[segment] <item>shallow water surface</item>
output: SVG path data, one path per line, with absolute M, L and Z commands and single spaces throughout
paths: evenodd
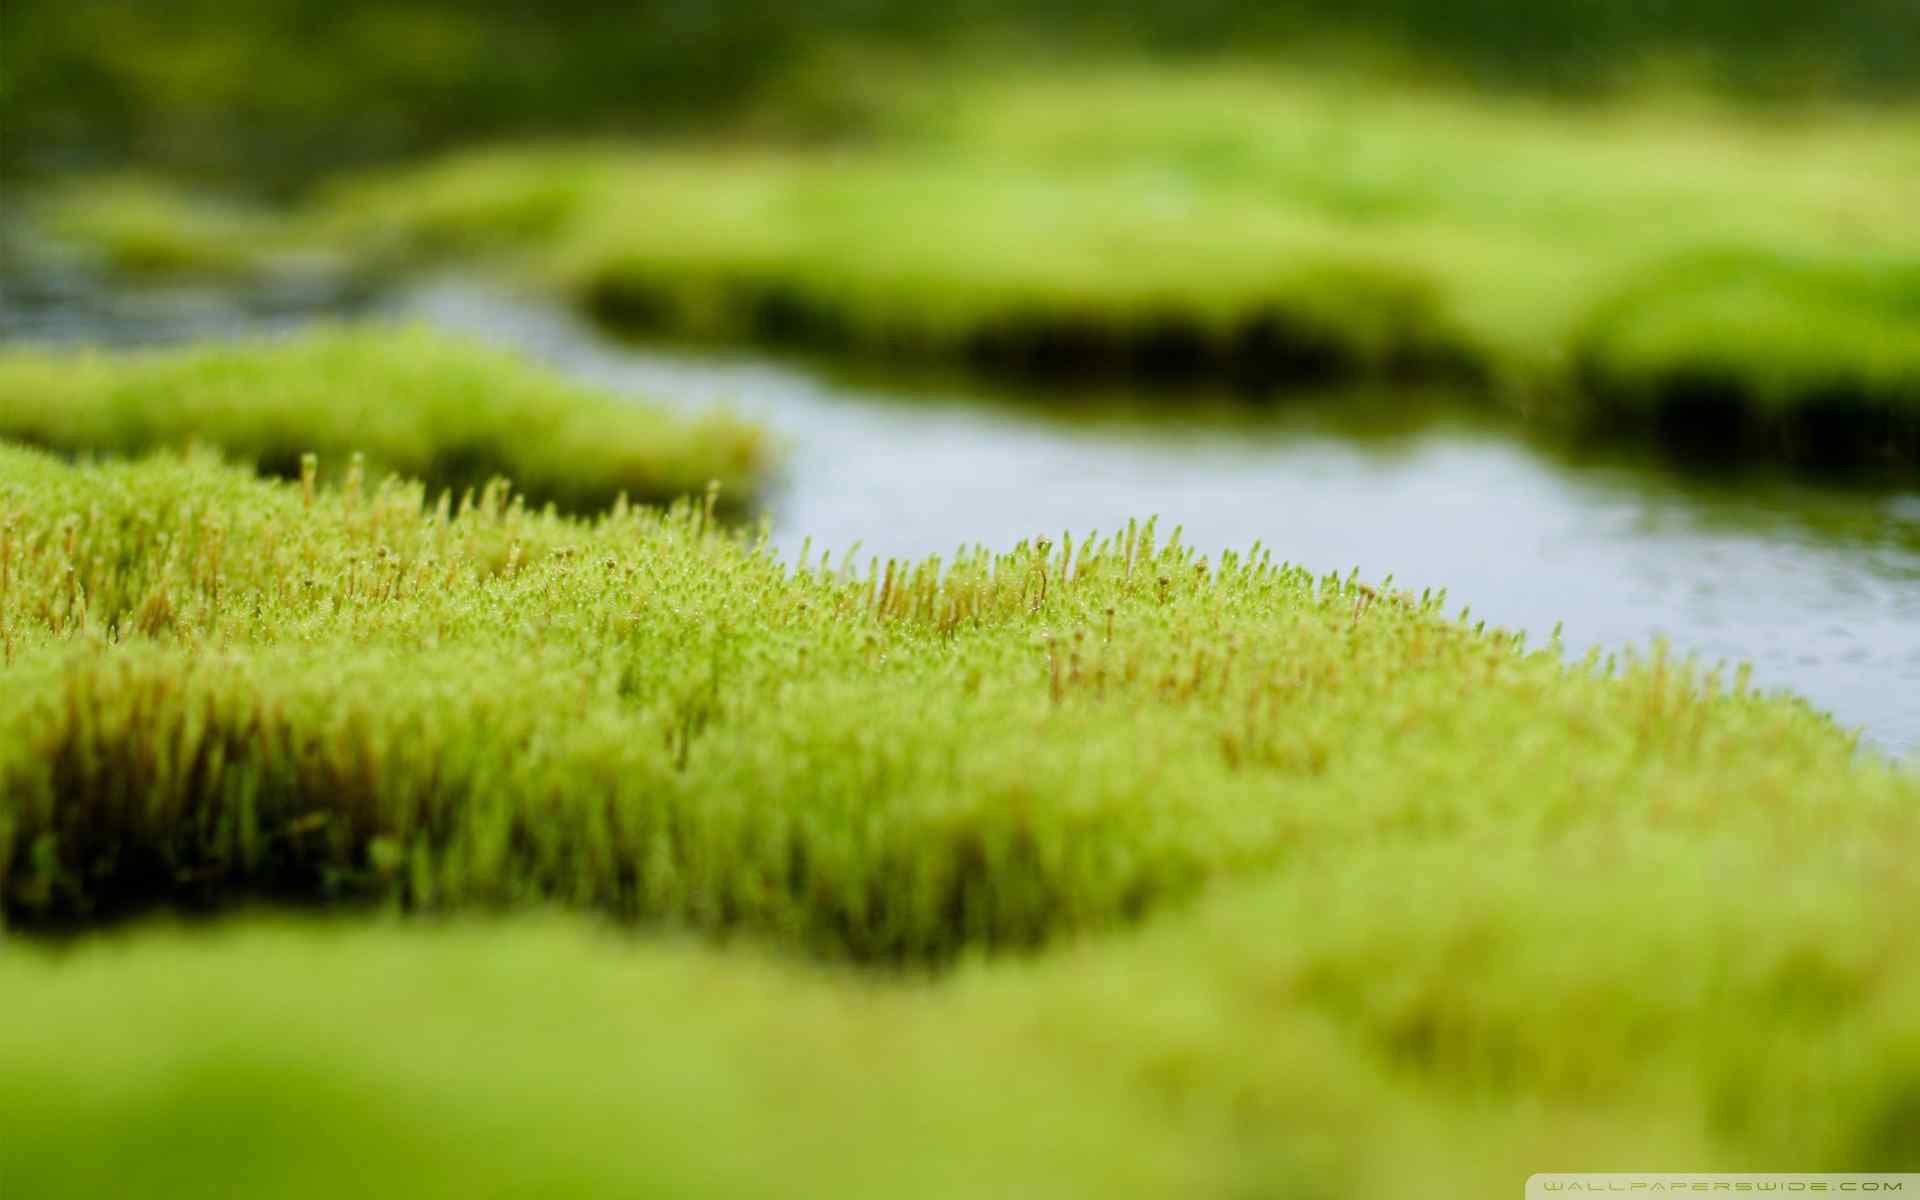
M 382 312 L 520 349 L 587 380 L 694 409 L 724 404 L 773 428 L 788 452 L 767 512 L 775 547 L 791 556 L 803 545 L 884 558 L 948 554 L 963 544 L 1005 547 L 1024 537 L 1120 530 L 1129 518 L 1153 515 L 1204 552 L 1264 545 L 1279 559 L 1417 588 L 1446 587 L 1452 604 L 1543 641 L 1559 623 L 1569 649 L 1644 647 L 1657 637 L 1708 660 L 1752 661 L 1756 684 L 1797 691 L 1892 754 L 1920 753 L 1920 492 L 1838 489 L 1767 476 L 1709 482 L 1642 461 L 1538 448 L 1484 421 L 1441 420 L 1379 428 L 1361 398 L 1346 396 L 1223 417 L 1189 397 L 1133 397 L 1133 406 L 1027 404 L 955 382 L 848 383 L 832 370 L 744 352 L 639 346 L 612 339 L 563 311 L 462 282 L 417 287 L 378 306 Z M 299 305 L 203 301 L 199 308 L 59 299 L 36 308 L 0 302 L 0 338 L 147 342 L 296 325 Z

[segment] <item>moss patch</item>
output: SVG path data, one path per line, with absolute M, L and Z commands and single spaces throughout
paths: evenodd
M 509 477 L 530 500 L 576 510 L 604 508 L 622 494 L 636 502 L 663 503 L 719 485 L 728 504 L 749 502 L 772 464 L 767 436 L 730 416 L 682 417 L 656 405 L 609 396 L 477 344 L 416 331 L 340 328 L 288 340 L 122 355 L 22 350 L 0 351 L 0 436 L 75 455 L 133 455 L 195 443 L 284 477 L 299 477 L 305 453 L 318 453 L 337 474 L 355 453 L 366 455 L 369 485 L 389 471 L 425 481 L 431 489 L 481 489 L 495 476 Z

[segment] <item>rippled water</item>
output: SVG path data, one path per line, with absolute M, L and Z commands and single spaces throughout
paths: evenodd
M 1894 754 L 1920 753 L 1920 492 L 1844 491 L 1770 477 L 1709 484 L 1643 463 L 1573 461 L 1502 432 L 1455 421 L 1363 434 L 1327 417 L 1347 402 L 1337 399 L 1254 420 L 1079 418 L 949 383 L 851 384 L 827 370 L 744 353 L 639 347 L 614 340 L 560 311 L 461 283 L 420 287 L 380 309 L 519 348 L 585 378 L 692 408 L 723 404 L 772 426 L 789 454 L 768 509 L 776 546 L 791 554 L 802 544 L 898 558 L 950 552 L 965 543 L 1004 546 L 1028 535 L 1117 530 L 1131 517 L 1155 516 L 1201 550 L 1245 549 L 1257 541 L 1292 563 L 1439 588 L 1478 617 L 1543 638 L 1560 622 L 1569 648 L 1645 646 L 1655 636 L 1711 660 L 1751 660 L 1759 685 L 1794 689 Z M 226 309 L 211 309 L 90 312 L 59 304 L 0 321 L 0 337 L 143 340 L 292 323 L 289 309 L 255 306 Z

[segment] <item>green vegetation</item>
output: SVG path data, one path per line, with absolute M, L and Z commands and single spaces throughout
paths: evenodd
M 54 250 L 78 250 L 84 256 L 80 265 L 101 270 L 120 284 L 204 282 L 233 286 L 299 276 L 358 284 L 346 273 L 360 266 L 340 247 L 330 247 L 268 208 L 239 203 L 148 176 L 127 174 L 89 176 L 50 187 L 26 208 L 28 227 L 45 234 Z M 18 238 L 24 244 L 7 248 L 27 256 L 29 265 L 40 266 L 30 256 L 48 257 L 46 246 Z
M 1920 200 L 1920 114 L 1890 109 L 1760 117 L 1673 95 L 1578 108 L 1486 103 L 1453 91 L 1229 69 L 1109 68 L 1011 76 L 936 72 L 875 101 L 881 133 L 861 148 L 744 151 L 551 147 L 472 154 L 333 189 L 324 220 L 332 236 L 386 253 L 513 251 L 527 269 L 614 322 L 725 338 L 760 337 L 872 354 L 962 357 L 987 366 L 1078 378 L 1103 372 L 1235 378 L 1256 385 L 1330 376 L 1479 375 L 1512 407 L 1544 422 L 1703 431 L 1773 456 L 1920 461 L 1920 228 L 1908 216 Z
M 1660 656 L 1609 674 L 1447 619 L 1436 602 L 1230 555 L 1211 565 L 1146 530 L 862 571 L 790 569 L 709 526 L 703 511 L 616 510 L 588 524 L 525 511 L 496 487 L 456 511 L 409 485 L 309 490 L 191 461 L 83 467 L 9 450 L 1 490 L 8 686 L 0 710 L 6 908 L 20 921 L 65 921 L 168 901 L 206 905 L 248 897 L 385 897 L 428 910 L 551 899 L 631 918 L 754 931 L 822 953 L 870 959 L 934 959 L 1120 923 L 1213 878 L 1445 839 L 1489 838 L 1538 852 L 1571 831 L 1706 821 L 1712 840 L 1736 839 L 1763 796 L 1764 822 L 1824 824 L 1833 840 L 1902 820 L 1912 783 L 1854 759 L 1853 740 L 1798 702 L 1728 689 Z
M 1593 800 L 1561 827 L 1508 835 L 1403 827 L 1301 859 L 1267 880 L 1220 890 L 1179 915 L 1039 958 L 968 965 L 934 982 L 827 973 L 745 951 L 591 936 L 552 921 L 499 925 L 252 928 L 0 949 L 0 979 L 13 1018 L 0 1027 L 0 1100 L 13 1115 L 0 1183 L 12 1195 L 460 1196 L 493 1190 L 555 1196 L 901 1195 L 1234 1196 L 1499 1196 L 1542 1169 L 1643 1170 L 1648 1161 L 1725 1170 L 1914 1169 L 1920 1093 L 1920 976 L 1903 918 L 1913 907 L 1914 805 L 1854 806 L 1834 825 L 1776 791 L 1707 808 Z
M 67 244 L 80 246 L 98 255 L 102 266 L 128 278 L 202 276 L 220 278 L 248 275 L 261 266 L 271 227 L 263 218 L 254 218 L 153 180 L 127 177 L 91 179 L 57 191 L 45 204 L 47 232 Z
M 288 479 L 301 476 L 303 454 L 316 451 L 337 467 L 363 452 L 372 471 L 424 480 L 432 490 L 482 488 L 495 476 L 506 476 L 534 502 L 574 510 L 605 508 L 621 494 L 636 502 L 660 503 L 703 492 L 716 481 L 729 503 L 749 501 L 770 463 L 763 433 L 729 416 L 680 417 L 664 409 L 597 393 L 498 352 L 419 330 L 328 330 L 292 340 L 106 357 L 91 352 L 0 351 L 0 436 L 70 454 L 137 455 L 194 442 Z
M 255 270 L 298 249 L 344 251 L 364 269 L 402 270 L 425 259 L 493 257 L 620 327 L 726 340 L 755 339 L 866 356 L 946 360 L 1062 381 L 1108 376 L 1232 381 L 1249 388 L 1355 379 L 1472 381 L 1537 425 L 1681 441 L 1751 458 L 1912 466 L 1920 462 L 1920 234 L 1908 215 L 1920 201 L 1920 111 L 1894 107 L 1753 114 L 1693 95 L 1648 94 L 1578 107 L 1472 97 L 1455 89 L 1218 65 L 875 73 L 856 93 L 865 139 L 832 147 L 548 145 L 470 152 L 420 166 L 336 180 L 293 218 L 220 237 L 219 220 L 176 196 L 162 206 L 121 180 L 96 196 L 78 186 L 46 205 L 49 225 L 112 261 L 199 274 Z M 152 215 L 178 212 L 171 239 Z
M 291 340 L 126 355 L 0 350 L 0 1197 L 650 1195 L 1516 1196 L 1535 1170 L 1920 1170 L 1920 772 L 1876 757 L 1819 711 L 1665 651 L 1572 662 L 1420 594 L 1235 553 L 1205 559 L 1149 523 L 918 562 L 777 556 L 717 511 L 753 499 L 772 467 L 767 435 L 738 420 L 619 401 L 490 350 L 414 330 L 329 329 Z M 0 171 L 51 175 L 7 245 L 138 281 L 372 280 L 442 260 L 483 261 L 621 327 L 1088 382 L 1227 382 L 1260 397 L 1286 385 L 1361 381 L 1327 422 L 1392 424 L 1456 389 L 1604 457 L 1608 432 L 1770 459 L 1920 464 L 1920 10 L 1904 0 L 1356 0 L 828 1 L 777 8 L 660 1 L 19 0 L 0 39 Z M 543 139 L 363 171 L 428 148 L 521 134 Z M 1735 105 L 1716 84 L 1795 98 L 1785 107 Z M 232 190 L 216 202 L 139 167 Z M 1488 79 L 1587 94 L 1488 93 Z M 1851 500 L 1806 521 L 1869 521 Z M 724 130 L 704 141 L 589 139 Z
M 342 163 L 387 159 L 455 141 L 512 134 L 725 125 L 766 117 L 829 132 L 848 128 L 846 104 L 813 91 L 797 106 L 793 73 L 850 42 L 914 60 L 1013 47 L 1049 65 L 1097 49 L 1191 55 L 1231 52 L 1300 61 L 1416 63 L 1423 72 L 1587 91 L 1675 67 L 1745 92 L 1789 96 L 1814 92 L 1913 93 L 1920 15 L 1906 0 L 1615 0 L 1602 4 L 1557 0 L 1214 0 L 960 0 L 931 7 L 902 0 L 817 0 L 782 6 L 709 5 L 679 0 L 392 0 L 380 4 L 302 0 L 177 0 L 164 10 L 129 0 L 13 0 L 0 50 L 0 164 L 56 170 L 99 160 L 285 183 Z M 851 77 L 843 72 L 828 93 L 842 97 Z
M 261 926 L 0 946 L 0 1103 L 12 1116 L 0 1183 L 6 1195 L 456 1195 L 504 1188 L 559 1195 L 905 1194 L 1030 1190 L 1087 1195 L 1492 1195 L 1549 1168 L 1913 1169 L 1920 1098 L 1920 967 L 1905 927 L 1920 836 L 1920 778 L 1855 751 L 1854 739 L 1792 697 L 1763 695 L 1663 655 L 1578 665 L 1445 613 L 1441 601 L 1231 554 L 1209 562 L 1144 528 L 919 564 L 783 564 L 690 506 L 577 519 L 530 511 L 496 485 L 458 507 L 411 484 L 301 486 L 196 457 L 76 464 L 0 446 L 0 910 L 18 930 L 83 928 L 156 906 L 202 911 L 266 902 L 360 908 L 322 927 Z M 551 917 L 487 925 L 425 916 L 562 907 L 646 927 L 648 940 L 588 935 Z M 803 959 L 948 966 L 942 973 L 832 969 Z M 659 941 L 672 928 L 738 938 Z

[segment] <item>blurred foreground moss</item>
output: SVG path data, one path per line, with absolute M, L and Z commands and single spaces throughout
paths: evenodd
M 1270 879 L 1222 890 L 1188 911 L 1039 959 L 969 965 L 935 982 L 824 972 L 743 949 L 625 940 L 549 920 L 443 926 L 381 922 L 138 932 L 55 949 L 16 941 L 0 950 L 10 1020 L 0 1026 L 0 1098 L 10 1115 L 0 1180 L 9 1195 L 92 1197 L 575 1196 L 951 1195 L 1488 1197 L 1514 1193 L 1538 1170 L 1882 1170 L 1920 1168 L 1920 974 L 1903 924 L 1915 901 L 1911 812 L 1819 835 L 1772 823 L 1763 804 L 1720 831 L 1595 826 L 1558 839 L 1409 837 L 1316 857 Z
M 0 436 L 74 455 L 136 455 L 195 442 L 283 477 L 299 477 L 303 453 L 318 452 L 337 471 L 353 453 L 364 453 L 374 473 L 396 472 L 438 489 L 479 489 L 495 476 L 508 476 L 533 502 L 577 510 L 604 508 L 622 494 L 636 502 L 663 503 L 720 485 L 728 504 L 749 500 L 771 466 L 766 434 L 731 416 L 683 417 L 656 406 L 602 394 L 478 344 L 414 331 L 340 328 L 287 340 L 109 356 L 95 352 L 0 350 Z
M 1124 923 L 1212 881 L 1428 844 L 1490 842 L 1553 874 L 1561 845 L 1677 846 L 1680 853 L 1818 846 L 1846 856 L 1904 843 L 1915 817 L 1916 780 L 1856 754 L 1853 738 L 1794 698 L 1762 695 L 1659 654 L 1603 669 L 1448 617 L 1439 600 L 1276 565 L 1260 552 L 1207 561 L 1145 528 L 913 564 L 786 564 L 712 526 L 705 511 L 616 509 L 588 523 L 527 511 L 496 486 L 457 508 L 406 484 L 308 491 L 200 462 L 77 466 L 11 448 L 0 459 L 0 895 L 12 920 L 32 926 L 83 923 L 152 906 L 379 899 L 426 911 L 558 902 L 637 921 L 752 934 L 814 953 L 871 960 L 936 960 Z

